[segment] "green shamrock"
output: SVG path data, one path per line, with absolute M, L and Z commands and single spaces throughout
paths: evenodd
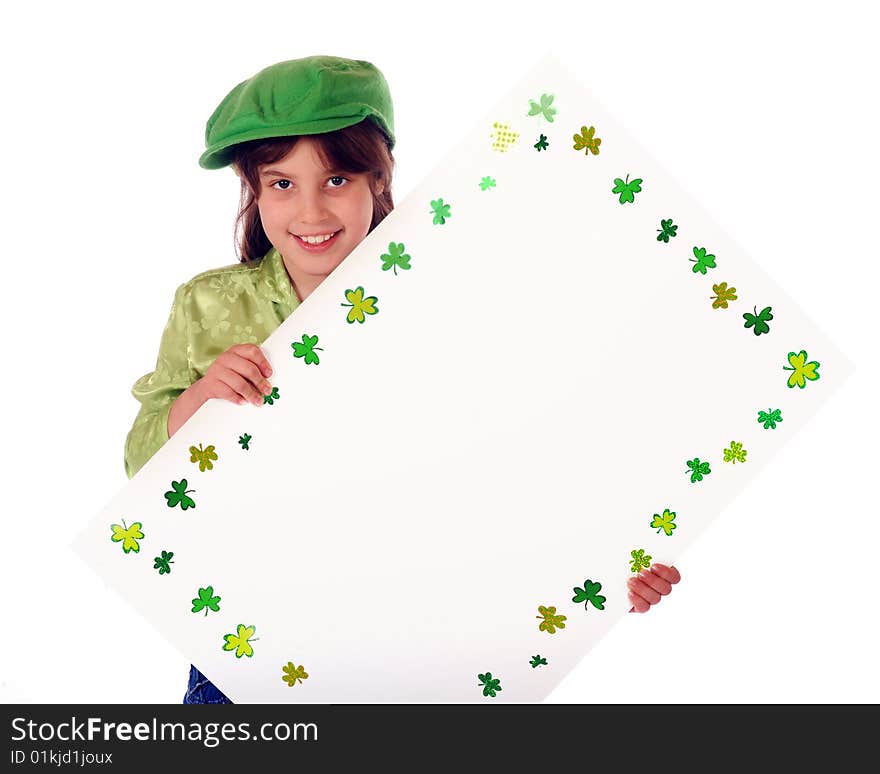
M 688 260 L 695 263 L 695 265 L 692 269 L 694 273 L 702 273 L 704 276 L 707 272 L 707 268 L 716 268 L 715 256 L 711 254 L 707 255 L 707 249 L 702 247 L 698 248 L 695 246 L 692 251 L 697 258 Z
M 447 218 L 451 217 L 449 204 L 445 204 L 442 198 L 431 201 L 431 207 L 434 215 L 433 222 L 435 224 L 444 224 Z
M 204 609 L 206 617 L 209 609 L 215 612 L 219 611 L 220 596 L 214 596 L 213 587 L 209 586 L 205 588 L 199 588 L 198 593 L 198 597 L 192 600 L 192 612 L 196 613 Z
M 342 303 L 341 306 L 351 306 L 346 318 L 350 324 L 357 322 L 362 324 L 365 320 L 365 314 L 375 315 L 379 310 L 375 303 L 378 299 L 374 296 L 364 297 L 364 289 L 361 285 L 354 289 L 346 289 L 345 296 L 350 303 Z
M 380 256 L 383 262 L 382 270 L 385 271 L 392 267 L 396 276 L 398 265 L 401 269 L 408 270 L 412 267 L 408 264 L 412 257 L 404 253 L 404 243 L 399 243 L 389 242 L 389 253 Z
M 495 697 L 497 692 L 502 690 L 500 683 L 500 678 L 492 678 L 491 672 L 487 672 L 484 674 L 478 674 L 478 678 L 480 682 L 484 687 L 482 692 L 483 696 L 488 696 Z
M 757 336 L 770 331 L 768 322 L 774 318 L 771 312 L 772 307 L 769 306 L 763 309 L 759 315 L 755 306 L 753 306 L 754 314 L 744 312 L 743 316 L 746 321 L 743 327 L 747 328 L 754 326 L 754 335 Z
M 703 476 L 711 473 L 710 467 L 710 463 L 706 462 L 701 462 L 698 457 L 693 460 L 687 462 L 688 467 L 692 470 L 690 482 L 694 482 L 703 480 Z
M 634 194 L 641 191 L 641 183 L 644 181 L 639 177 L 630 182 L 628 174 L 625 181 L 618 178 L 614 178 L 615 186 L 611 192 L 620 194 L 619 201 L 621 204 L 634 202 Z
M 479 184 L 482 190 L 486 190 L 493 187 L 496 187 L 496 181 L 489 176 L 484 176 Z
M 528 116 L 542 115 L 549 123 L 554 121 L 553 116 L 558 112 L 556 108 L 551 106 L 554 96 L 549 94 L 542 94 L 540 98 L 540 104 L 530 99 L 530 108 Z
M 154 569 L 159 569 L 159 575 L 169 573 L 171 572 L 170 563 L 174 563 L 172 559 L 174 552 L 167 552 L 163 550 L 160 557 L 155 557 Z
M 303 357 L 305 364 L 320 364 L 319 356 L 316 354 L 316 350 L 323 351 L 324 348 L 316 347 L 318 340 L 318 336 L 309 336 L 303 333 L 301 342 L 294 342 L 291 344 L 293 351 L 294 357 L 298 358 Z
M 640 549 L 631 551 L 631 571 L 638 574 L 642 569 L 646 569 L 650 567 L 652 557 L 649 555 L 645 555 L 644 549 Z
M 547 665 L 547 660 L 539 655 L 535 655 L 530 661 L 530 665 L 534 668 L 543 665 Z
M 657 237 L 657 241 L 669 242 L 670 237 L 676 237 L 677 225 L 674 225 L 672 219 L 661 219 L 661 229 L 658 229 L 659 233 Z
M 591 602 L 595 608 L 600 610 L 604 610 L 604 602 L 607 600 L 605 596 L 598 594 L 602 587 L 600 582 L 593 583 L 590 579 L 584 581 L 584 588 L 576 587 L 572 588 L 576 595 L 571 600 L 576 603 L 584 602 L 586 611 L 588 609 Z
M 250 435 L 246 433 L 239 437 L 238 443 L 242 446 L 243 450 L 249 450 L 249 442 L 253 439 Z
M 768 409 L 768 412 L 766 412 L 759 410 L 758 415 L 758 423 L 762 423 L 765 429 L 776 429 L 776 423 L 782 421 L 781 410 L 779 409 Z
M 264 404 L 268 404 L 273 405 L 275 400 L 280 399 L 280 394 L 276 385 L 270 393 L 263 396 Z
M 544 134 L 540 134 L 539 141 L 533 145 L 539 152 L 546 149 L 548 147 L 547 138 Z
M 788 378 L 787 382 L 789 389 L 798 386 L 801 390 L 805 387 L 807 379 L 814 381 L 820 378 L 818 371 L 820 363 L 816 361 L 806 362 L 808 356 L 806 350 L 801 350 L 799 353 L 789 352 L 787 357 L 789 364 L 793 367 L 784 366 L 783 369 L 792 371 Z
M 172 490 L 166 492 L 164 495 L 167 500 L 168 507 L 172 508 L 179 504 L 184 511 L 190 507 L 194 508 L 196 505 L 193 499 L 188 497 L 188 493 L 196 490 L 186 490 L 187 483 L 187 479 L 182 479 L 180 482 L 172 481 Z

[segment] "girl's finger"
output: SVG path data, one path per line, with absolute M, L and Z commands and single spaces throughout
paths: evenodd
M 241 396 L 225 383 L 221 382 L 217 382 L 214 397 L 235 403 L 242 404 L 246 402 Z
M 661 595 L 666 595 L 670 593 L 672 588 L 670 583 L 658 574 L 649 572 L 643 572 L 637 577 Z
M 239 346 L 239 353 L 256 364 L 259 368 L 261 375 L 267 377 L 271 375 L 272 371 L 271 367 L 261 348 L 253 344 L 244 344 Z
M 638 578 L 629 578 L 628 583 L 630 591 L 647 602 L 650 605 L 659 603 L 661 599 L 661 595 L 642 580 Z
M 258 406 L 263 404 L 263 399 L 250 382 L 234 371 L 226 369 L 218 373 L 217 377 L 220 381 L 226 384 L 233 390 L 240 395 L 246 400 Z
M 250 360 L 235 353 L 230 353 L 234 357 L 228 362 L 227 367 L 234 371 L 249 381 L 258 390 L 261 402 L 263 394 L 267 394 L 271 392 L 271 387 L 256 364 Z
M 650 605 L 647 601 L 630 591 L 628 594 L 628 598 L 633 606 L 630 612 L 635 612 L 642 613 L 646 612 L 650 609 Z
M 651 565 L 649 572 L 651 572 L 672 584 L 675 584 L 679 582 L 681 578 L 680 574 L 674 566 L 668 566 L 656 563 Z

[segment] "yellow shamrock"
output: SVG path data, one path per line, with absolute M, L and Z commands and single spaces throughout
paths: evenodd
M 564 615 L 557 615 L 555 606 L 544 607 L 539 605 L 538 610 L 540 614 L 536 618 L 543 619 L 539 626 L 539 630 L 546 631 L 551 634 L 555 633 L 556 628 L 565 629 L 564 621 L 568 618 Z
M 591 151 L 595 155 L 599 155 L 599 146 L 602 141 L 600 138 L 594 138 L 595 127 L 591 126 L 588 128 L 582 125 L 580 134 L 573 134 L 574 145 L 572 149 L 576 150 L 585 149 L 587 157 Z
M 494 138 L 491 149 L 505 152 L 515 143 L 520 134 L 510 129 L 509 123 L 503 123 L 496 121 L 493 124 L 493 130 L 489 136 Z
M 713 308 L 728 308 L 728 301 L 737 300 L 736 287 L 728 287 L 726 282 L 713 285 L 713 290 L 717 296 L 710 297 L 715 299 L 712 305 Z
M 359 286 L 354 290 L 349 289 L 345 291 L 345 296 L 350 303 L 348 304 L 342 303 L 341 306 L 350 306 L 352 307 L 347 314 L 347 322 L 352 323 L 356 322 L 363 323 L 365 320 L 365 314 L 375 314 L 379 311 L 375 303 L 378 299 L 374 296 L 364 298 L 364 288 Z
M 215 445 L 210 445 L 203 449 L 200 443 L 199 447 L 191 446 L 189 450 L 191 454 L 190 462 L 199 462 L 199 468 L 202 472 L 213 469 L 212 460 L 217 460 L 218 456 L 215 451 Z
M 223 647 L 224 651 L 236 650 L 235 657 L 240 658 L 243 656 L 252 657 L 254 652 L 252 647 L 249 642 L 255 632 L 255 626 L 246 627 L 244 624 L 239 624 L 237 630 L 237 635 L 229 634 L 224 635 L 225 643 Z M 260 638 L 254 638 L 255 641 Z
M 288 682 L 289 687 L 293 687 L 296 683 L 308 678 L 308 673 L 306 673 L 303 666 L 301 665 L 297 667 L 292 662 L 288 662 L 288 664 L 282 668 L 282 671 L 287 673 L 282 676 L 282 680 Z
M 731 441 L 730 447 L 723 450 L 724 458 L 723 456 L 724 461 L 731 461 L 735 464 L 737 461 L 742 462 L 746 462 L 747 450 L 743 450 L 743 443 L 741 442 Z
M 139 552 L 139 545 L 138 540 L 144 538 L 144 534 L 141 531 L 142 522 L 135 522 L 129 527 L 125 526 L 124 519 L 122 525 L 116 524 L 111 525 L 112 531 L 111 541 L 116 542 L 122 541 L 123 552 L 128 553 L 132 551 Z
M 807 358 L 807 352 L 802 349 L 799 353 L 791 352 L 788 353 L 788 361 L 792 367 L 784 366 L 783 370 L 791 370 L 792 374 L 788 378 L 787 383 L 790 389 L 796 386 L 802 389 L 805 387 L 806 379 L 812 380 L 816 380 L 820 378 L 818 371 L 820 364 L 815 361 L 806 362 Z
M 658 533 L 663 530 L 666 535 L 670 536 L 677 525 L 674 522 L 676 515 L 676 513 L 664 508 L 663 514 L 654 514 L 653 519 L 650 525 L 652 528 L 656 528 Z

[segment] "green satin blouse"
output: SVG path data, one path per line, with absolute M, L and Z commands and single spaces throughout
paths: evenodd
M 278 251 L 273 247 L 263 258 L 246 263 L 239 263 L 203 272 L 177 288 L 168 320 L 162 335 L 155 370 L 142 376 L 134 383 L 131 393 L 142 404 L 125 441 L 125 469 L 129 480 L 169 438 L 167 424 L 171 405 L 182 392 L 202 376 L 218 355 L 237 343 L 261 344 L 293 311 L 300 303 Z

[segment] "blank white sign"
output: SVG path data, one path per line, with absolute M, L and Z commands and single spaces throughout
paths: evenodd
M 579 78 L 549 55 L 477 121 L 473 129 L 263 344 L 281 397 L 259 408 L 212 400 L 198 411 L 112 500 L 75 540 L 75 550 L 235 702 L 520 702 L 542 700 L 629 607 L 625 587 L 634 550 L 667 564 L 728 504 L 848 376 L 853 366 L 805 314 L 586 90 Z M 789 388 L 789 352 L 819 363 L 819 378 Z M 346 292 L 361 286 L 379 310 L 349 324 Z M 124 553 L 110 526 L 141 522 L 140 550 Z M 248 656 L 224 649 L 225 635 L 237 635 L 239 625 L 255 627 Z M 196 508 L 169 507 L 163 494 L 185 477 Z M 308 364 L 291 349 L 305 335 L 318 335 L 320 364 Z M 219 456 L 212 470 L 200 471 L 188 449 L 213 443 Z M 573 600 L 586 581 L 600 582 L 605 609 Z M 404 245 L 410 269 L 382 270 L 391 243 Z M 743 316 L 773 309 L 768 332 L 756 335 Z M 191 611 L 200 587 L 221 597 L 216 610 Z M 565 627 L 544 631 L 539 606 L 565 616 Z M 575 148 L 575 136 L 593 127 L 599 154 Z M 497 123 L 519 135 L 506 150 L 495 149 Z M 650 523 L 667 509 L 677 515 L 670 536 Z M 722 281 L 737 292 L 726 308 L 712 305 Z M 175 552 L 171 572 L 160 574 L 154 563 L 163 550 Z M 693 482 L 687 462 L 708 461 L 712 472 Z M 693 271 L 700 250 L 715 258 L 705 274 Z M 616 181 L 642 181 L 627 203 Z M 747 452 L 745 461 L 723 460 L 734 442 Z M 301 666 L 308 677 L 285 682 L 286 665 Z M 775 429 L 758 420 L 760 411 L 782 415 Z M 451 214 L 437 223 L 433 203 L 442 198 Z M 658 241 L 666 220 L 675 224 L 675 235 Z M 252 436 L 249 451 L 237 443 L 243 432 Z M 762 513 L 747 528 L 760 536 Z

